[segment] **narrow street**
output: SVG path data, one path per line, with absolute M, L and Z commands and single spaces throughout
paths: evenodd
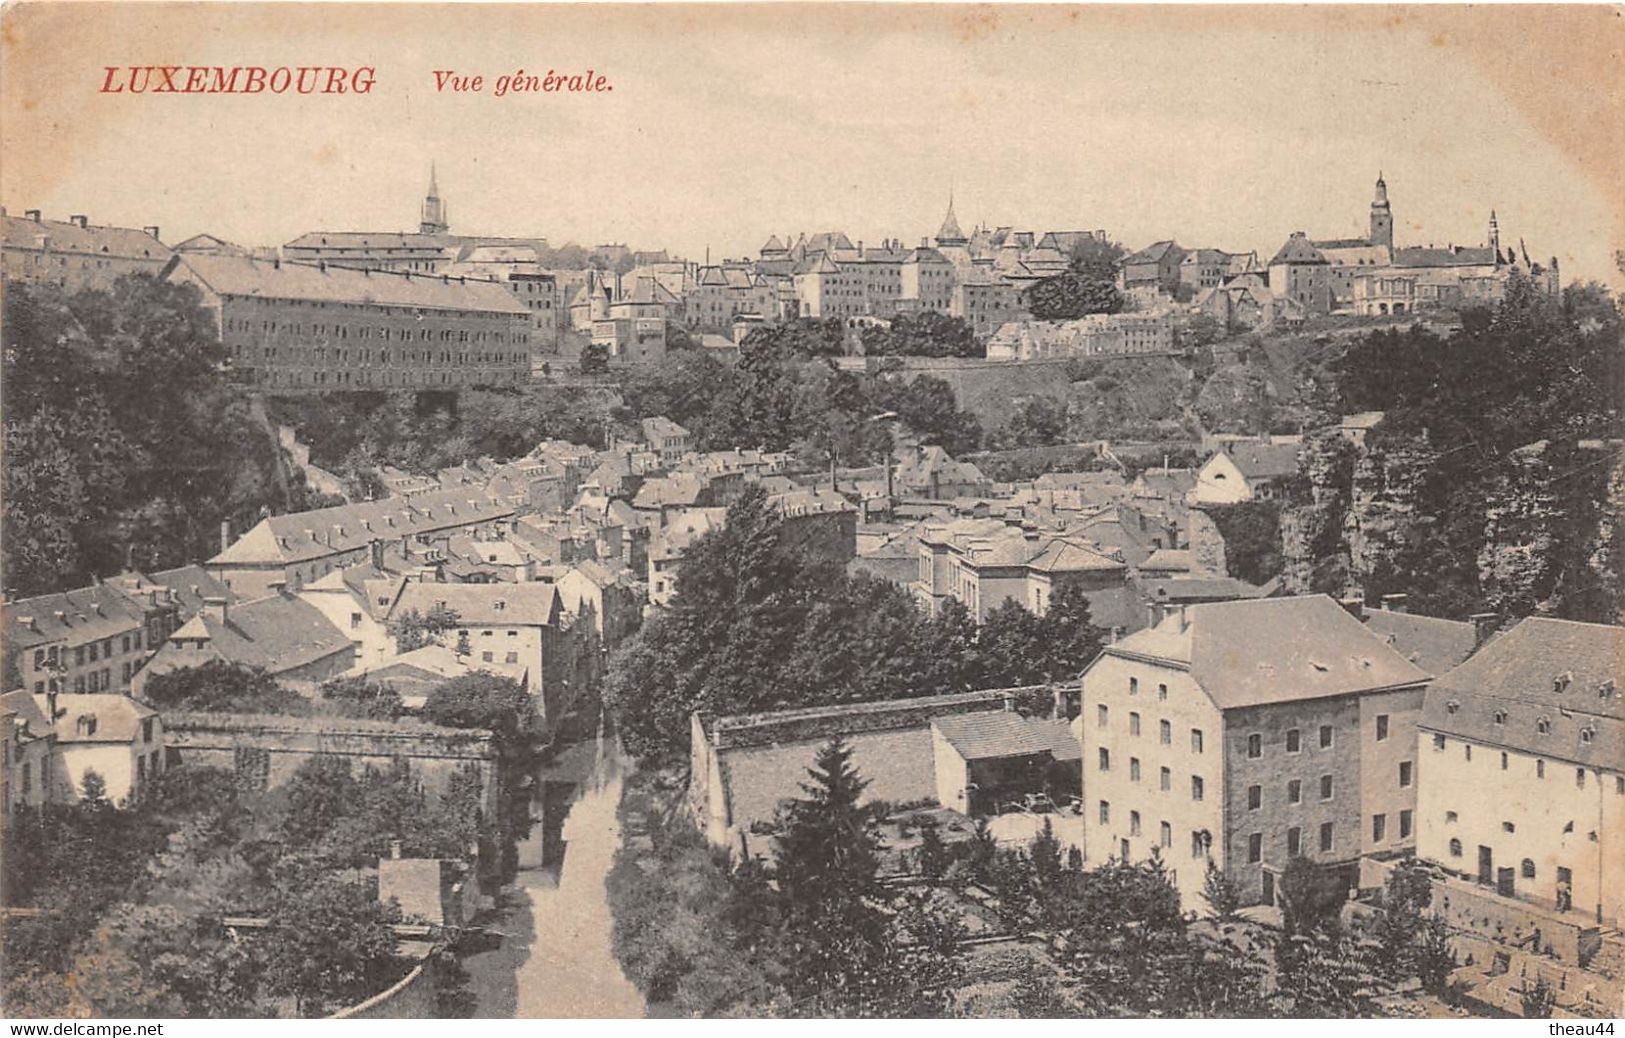
M 537 786 L 536 824 L 531 837 L 520 849 L 521 870 L 502 900 L 492 928 L 505 933 L 501 948 L 469 957 L 464 964 L 470 974 L 479 1018 L 642 1018 L 646 1007 L 640 993 L 624 976 L 612 949 L 611 920 L 604 884 L 621 838 L 616 816 L 626 762 L 615 740 L 601 737 L 568 747 L 546 770 Z M 561 833 L 562 855 L 553 851 L 542 864 L 543 808 L 548 788 L 574 782 L 574 792 L 566 799 Z

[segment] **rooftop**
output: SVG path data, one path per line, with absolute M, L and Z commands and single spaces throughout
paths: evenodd
M 1025 717 L 1013 711 L 1000 710 L 951 715 L 934 719 L 931 723 L 965 760 L 970 761 L 1048 753 L 1058 760 L 1078 759 L 1082 748 L 1066 721 Z
M 192 253 L 177 255 L 165 275 L 172 277 L 179 268 L 186 268 L 203 284 L 220 296 L 391 306 L 430 310 L 467 311 L 529 316 L 530 311 L 503 285 L 493 281 L 456 279 L 440 275 L 353 269 L 336 265 L 261 260 L 243 256 Z
M 1322 594 L 1284 598 L 1242 600 L 1191 605 L 1154 627 L 1129 636 L 1104 650 L 1111 655 L 1148 658 L 1187 670 L 1220 709 L 1233 709 L 1416 685 L 1427 682 L 1429 675 L 1402 657 L 1333 599 Z

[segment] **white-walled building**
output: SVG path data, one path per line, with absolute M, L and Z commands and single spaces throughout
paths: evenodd
M 1209 858 L 1229 875 L 1247 904 L 1274 903 L 1277 880 L 1291 858 L 1302 856 L 1349 873 L 1362 854 L 1408 846 L 1416 794 L 1414 765 L 1389 760 L 1389 747 L 1412 746 L 1422 690 L 1429 678 L 1330 597 L 1317 595 L 1192 605 L 1105 648 L 1082 676 L 1083 793 L 1087 858 L 1094 864 L 1113 857 L 1139 862 L 1158 850 L 1187 908 L 1198 908 Z
M 1620 686 L 1625 680 L 1625 628 L 1529 617 L 1440 678 L 1428 691 L 1419 730 L 1419 856 L 1496 890 L 1501 896 L 1585 915 L 1597 923 L 1619 927 L 1625 919 L 1625 726 Z

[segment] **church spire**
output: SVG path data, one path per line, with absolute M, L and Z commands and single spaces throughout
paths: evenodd
M 447 222 L 445 205 L 439 196 L 436 165 L 431 162 L 431 176 L 428 191 L 421 208 L 420 234 L 445 234 L 450 230 Z
M 937 245 L 963 245 L 967 240 L 957 222 L 954 210 L 953 190 L 950 185 L 947 213 L 937 235 Z

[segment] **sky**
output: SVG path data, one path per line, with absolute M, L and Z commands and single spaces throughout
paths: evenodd
M 25 3 L 6 7 L 0 82 L 0 200 L 14 216 L 28 208 L 126 226 L 158 225 L 169 243 L 203 231 L 246 245 L 277 245 L 310 230 L 414 230 L 432 161 L 454 232 L 668 249 L 692 259 L 752 256 L 769 235 L 838 229 L 867 242 L 935 234 L 951 192 L 961 226 L 1102 230 L 1133 248 L 1170 236 L 1186 246 L 1272 253 L 1296 229 L 1317 237 L 1363 236 L 1376 174 L 1387 177 L 1399 244 L 1482 244 L 1493 208 L 1506 246 L 1523 239 L 1535 259 L 1558 255 L 1565 277 L 1623 281 L 1613 251 L 1625 248 L 1625 27 L 1618 8 L 989 7 L 853 5 L 447 6 Z M 375 65 L 377 84 L 366 96 L 99 94 L 107 65 Z M 517 71 L 605 74 L 607 93 L 493 95 L 496 77 Z M 433 69 L 485 76 L 481 94 L 436 93 Z

